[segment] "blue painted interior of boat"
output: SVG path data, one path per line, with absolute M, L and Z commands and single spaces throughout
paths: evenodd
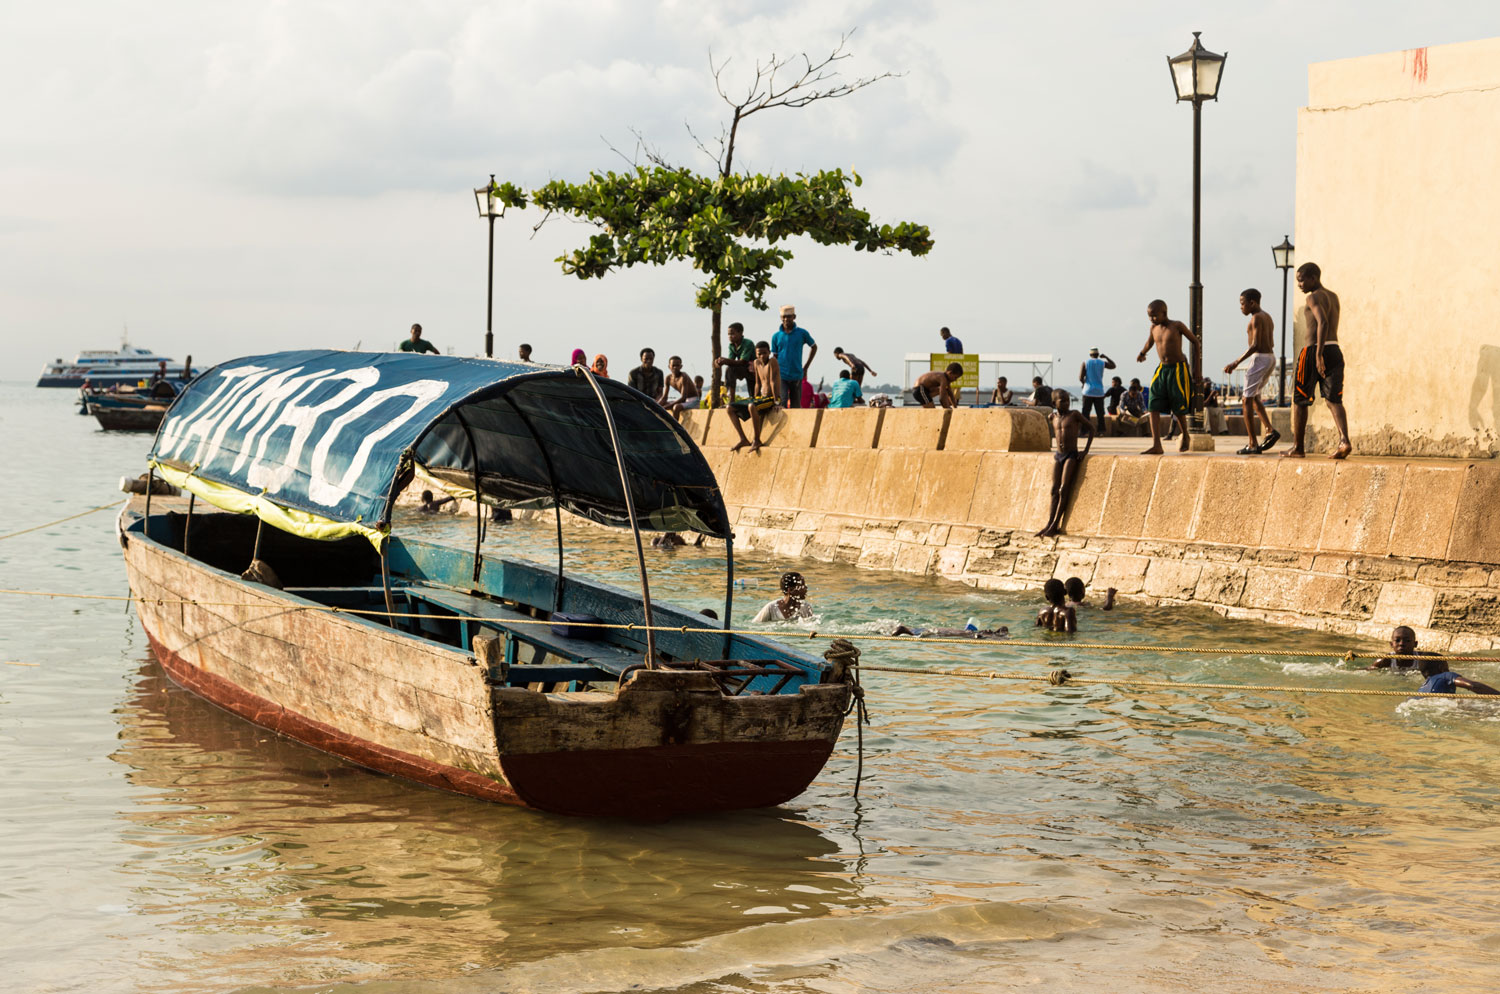
M 554 610 L 593 615 L 613 624 L 644 624 L 639 593 L 576 576 L 564 576 L 560 592 L 556 573 L 534 562 L 484 554 L 476 585 L 471 551 L 398 536 L 390 540 L 388 554 L 394 612 L 417 617 L 385 617 L 385 593 L 377 573 L 360 583 L 302 585 L 294 574 L 282 576 L 290 584 L 279 593 L 287 599 L 360 610 L 364 622 L 385 625 L 470 653 L 473 635 L 489 631 L 503 638 L 508 685 L 579 689 L 587 683 L 613 685 L 626 668 L 644 662 L 645 633 L 603 628 L 597 638 L 568 638 L 555 634 L 545 622 Z M 767 639 L 749 636 L 667 630 L 656 632 L 656 650 L 665 662 L 774 661 L 792 665 L 798 672 L 789 677 L 775 674 L 750 676 L 741 693 L 795 693 L 804 684 L 821 682 L 829 667 L 822 659 Z M 248 564 L 255 519 L 220 512 L 198 513 L 193 519 L 191 550 L 205 567 L 228 572 Z M 143 516 L 126 512 L 126 530 L 180 552 L 186 516 L 174 511 Z M 329 545 L 277 532 L 274 538 L 280 554 L 269 559 L 274 568 L 293 569 L 299 560 L 329 555 Z M 658 627 L 714 629 L 720 624 L 704 615 L 653 601 L 653 620 Z M 223 534 L 213 557 L 205 555 L 216 531 Z M 349 547 L 368 555 L 368 544 L 356 538 Z

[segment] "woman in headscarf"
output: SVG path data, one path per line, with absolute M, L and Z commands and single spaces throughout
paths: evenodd
M 603 353 L 595 355 L 592 366 L 592 372 L 597 376 L 608 378 L 609 376 L 607 362 L 607 358 Z
M 587 366 L 587 361 L 586 353 L 580 348 L 575 348 L 572 352 L 570 366 Z

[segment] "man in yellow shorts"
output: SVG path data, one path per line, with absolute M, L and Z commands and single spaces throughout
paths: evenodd
M 748 445 L 754 453 L 762 446 L 761 427 L 765 415 L 779 406 L 782 382 L 778 361 L 772 356 L 769 342 L 761 341 L 756 344 L 755 359 L 751 364 L 753 384 L 752 396 L 742 400 L 733 402 L 728 406 L 732 422 L 741 440 L 730 451 L 736 451 Z M 747 419 L 751 420 L 753 429 L 753 443 L 746 436 L 740 423 Z
M 1190 368 L 1182 350 L 1183 337 L 1197 345 L 1197 338 L 1182 322 L 1169 319 L 1166 303 L 1158 298 L 1148 304 L 1148 315 L 1151 325 L 1147 340 L 1137 358 L 1137 362 L 1144 362 L 1149 351 L 1154 345 L 1159 358 L 1159 364 L 1151 381 L 1148 407 L 1153 444 L 1141 454 L 1162 454 L 1160 416 L 1167 415 L 1175 419 L 1182 433 L 1179 451 L 1186 452 L 1190 447 L 1188 413 L 1192 390 Z

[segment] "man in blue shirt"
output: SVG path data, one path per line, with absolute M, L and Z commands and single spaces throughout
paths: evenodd
M 780 308 L 781 327 L 772 337 L 770 344 L 779 366 L 785 406 L 791 408 L 801 408 L 801 382 L 817 351 L 816 343 L 807 331 L 797 325 L 795 307 L 788 305 Z M 804 345 L 812 347 L 804 363 L 802 352 Z
M 964 350 L 962 342 L 957 338 L 951 334 L 950 329 L 946 327 L 942 327 L 939 332 L 940 336 L 945 342 L 945 351 L 949 354 L 962 354 Z
M 840 378 L 831 390 L 828 408 L 850 408 L 857 403 L 863 404 L 862 390 L 859 383 L 851 377 L 851 373 L 848 369 L 840 371 Z
M 1104 409 L 1104 400 L 1106 393 L 1103 383 L 1103 371 L 1116 368 L 1115 362 L 1097 348 L 1092 348 L 1089 353 L 1090 357 L 1081 364 L 1079 380 L 1083 387 L 1082 392 L 1083 399 L 1082 414 L 1086 420 L 1089 416 L 1091 408 L 1095 411 L 1097 431 L 1102 436 L 1105 430 Z

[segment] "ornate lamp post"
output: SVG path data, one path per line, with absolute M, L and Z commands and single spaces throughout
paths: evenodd
M 493 283 L 494 223 L 499 214 L 496 209 L 496 200 L 493 193 L 494 185 L 494 174 L 490 174 L 490 182 L 485 188 L 476 188 L 474 192 L 480 218 L 489 219 L 489 254 L 487 300 L 485 346 L 485 357 L 493 357 L 492 315 L 493 311 Z
M 1283 272 L 1283 285 L 1281 319 L 1280 378 L 1280 386 L 1278 398 L 1278 406 L 1285 406 L 1286 341 L 1287 335 L 1286 313 L 1287 309 L 1287 283 L 1289 272 L 1294 264 L 1294 247 L 1288 236 L 1284 236 L 1283 242 L 1272 249 L 1275 266 Z
M 1201 127 L 1201 107 L 1205 100 L 1216 100 L 1221 76 L 1227 56 L 1213 53 L 1203 48 L 1199 41 L 1200 32 L 1195 31 L 1191 47 L 1179 56 L 1167 58 L 1178 102 L 1191 101 L 1193 106 L 1193 193 L 1192 224 L 1192 281 L 1190 285 L 1189 324 L 1201 345 L 1192 352 L 1193 380 L 1193 408 L 1196 412 L 1201 406 L 1202 358 L 1202 287 L 1200 279 Z

